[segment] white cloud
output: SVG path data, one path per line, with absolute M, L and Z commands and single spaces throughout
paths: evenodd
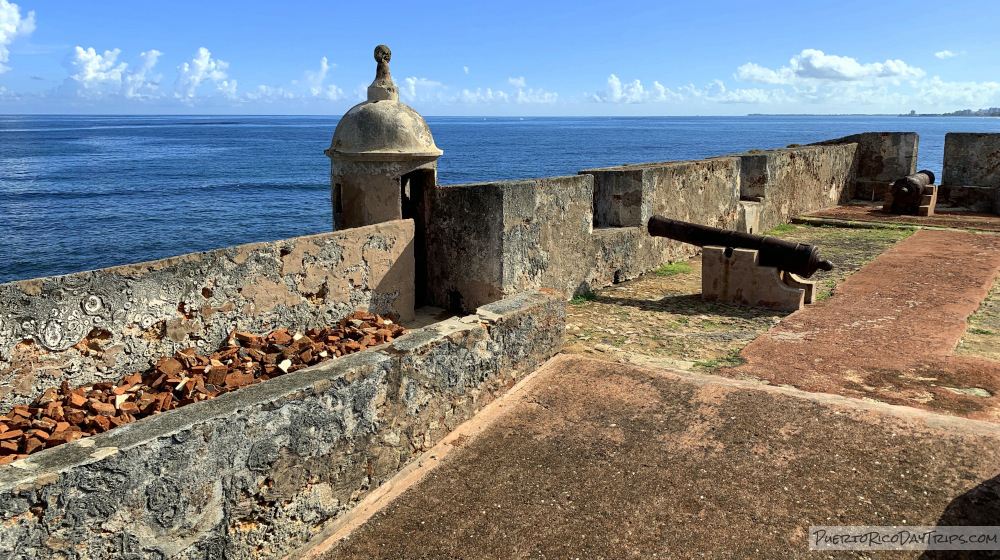
M 944 59 L 954 57 L 958 54 L 948 50 L 944 50 L 934 53 L 935 57 L 940 59 Z
M 994 81 L 986 82 L 949 82 L 942 80 L 939 76 L 935 76 L 920 83 L 914 98 L 919 101 L 932 106 L 943 107 L 943 110 L 952 111 L 956 108 L 966 108 L 977 109 L 1000 105 L 1000 83 Z
M 122 92 L 126 98 L 139 98 L 151 96 L 155 93 L 162 75 L 151 76 L 152 80 L 147 80 L 147 75 L 150 74 L 158 59 L 163 53 L 154 49 L 140 53 L 141 63 L 134 72 L 127 73 L 123 78 L 122 87 Z
M 83 97 L 98 97 L 108 93 L 115 93 L 121 90 L 122 82 L 122 77 L 128 66 L 125 62 L 117 63 L 117 58 L 120 53 L 120 49 L 107 50 L 101 55 L 92 47 L 85 49 L 77 45 L 66 64 L 72 73 L 69 78 L 77 86 L 76 90 Z
M 783 67 L 776 71 L 766 68 L 755 63 L 747 63 L 737 68 L 736 78 L 752 82 L 767 84 L 791 84 L 795 79 L 794 71 L 791 68 Z
M 515 99 L 515 103 L 555 103 L 558 98 L 558 94 L 554 92 L 546 92 L 542 89 L 529 89 L 526 90 L 522 89 L 518 89 Z
M 517 78 L 508 78 L 508 81 L 511 86 L 518 88 L 526 88 L 526 82 L 524 76 Z
M 509 102 L 510 98 L 508 94 L 500 90 L 494 91 L 490 88 L 483 89 L 478 87 L 474 92 L 464 88 L 461 93 L 457 96 L 457 100 L 461 102 L 470 104 L 477 103 Z
M 615 74 L 610 74 L 607 79 L 607 85 L 604 91 L 593 94 L 592 99 L 599 102 L 624 103 L 633 103 L 679 101 L 684 96 L 667 88 L 655 80 L 649 90 L 645 88 L 639 79 L 623 84 Z
M 178 67 L 178 75 L 175 84 L 175 97 L 189 99 L 194 99 L 197 88 L 204 82 L 212 82 L 216 84 L 219 90 L 226 93 L 235 91 L 235 80 L 231 83 L 226 81 L 227 75 L 225 71 L 228 66 L 227 62 L 212 58 L 208 49 L 201 47 L 193 58 Z
M 254 101 L 260 101 L 270 103 L 277 101 L 287 100 L 291 100 L 296 98 L 295 94 L 280 87 L 271 87 L 263 85 L 259 85 L 256 90 L 246 92 L 244 96 L 247 100 Z M 232 90 L 235 95 L 235 83 Z
M 313 96 L 319 95 L 323 88 L 323 83 L 331 66 L 330 66 L 326 57 L 322 57 L 320 64 L 320 69 L 317 71 L 305 71 L 305 79 L 308 85 Z
M 463 66 L 463 69 L 464 73 L 468 75 L 469 73 L 469 67 L 467 66 Z
M 802 82 L 817 81 L 856 81 L 886 79 L 908 79 L 924 77 L 925 73 L 922 69 L 911 66 L 901 60 L 888 60 L 884 62 L 860 63 L 854 58 L 827 54 L 815 49 L 805 49 L 799 54 L 792 57 L 788 66 L 773 70 L 751 62 L 737 68 L 736 78 L 766 84 L 779 84 L 790 85 Z
M 11 68 L 4 63 L 9 61 L 9 46 L 16 37 L 30 35 L 35 29 L 35 11 L 29 11 L 26 17 L 21 17 L 19 5 L 4 0 L 0 0 L 0 75 Z
M 442 83 L 430 80 L 426 78 L 408 77 L 403 79 L 399 85 L 400 95 L 409 101 L 415 101 L 435 97 L 439 97 L 439 90 L 442 86 Z
M 107 50 L 100 54 L 92 47 L 85 49 L 77 45 L 64 64 L 71 74 L 61 89 L 65 92 L 87 98 L 96 98 L 119 95 L 131 99 L 147 98 L 155 95 L 161 75 L 152 76 L 152 70 L 162 53 L 154 49 L 141 53 L 140 57 L 141 61 L 134 71 L 129 71 L 127 63 L 118 61 L 120 49 Z
M 236 99 L 237 97 L 236 89 L 237 89 L 237 79 L 232 79 L 230 80 L 224 80 L 218 83 L 217 90 L 225 97 L 232 99 Z
M 702 87 L 691 84 L 670 89 L 655 81 L 648 88 L 637 79 L 624 84 L 614 73 L 608 77 L 605 90 L 590 95 L 591 100 L 604 103 L 658 103 L 711 102 L 729 104 L 744 103 L 748 104 L 777 103 L 790 100 L 787 92 L 779 88 L 774 90 L 754 89 L 727 89 L 723 81 L 716 79 Z
M 324 85 L 325 80 L 329 70 L 336 65 L 328 64 L 328 59 L 324 56 L 320 62 L 320 69 L 317 71 L 305 71 L 305 81 L 309 88 L 310 93 L 315 97 L 323 97 L 330 100 L 338 100 L 343 98 L 343 90 L 332 84 L 328 85 Z

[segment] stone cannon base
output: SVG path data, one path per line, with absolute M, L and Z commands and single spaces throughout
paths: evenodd
M 703 248 L 702 291 L 703 300 L 738 305 L 746 305 L 760 308 L 787 311 L 795 311 L 800 309 L 807 303 L 813 303 L 815 291 L 815 283 L 803 279 L 793 274 L 779 271 L 773 267 L 763 267 L 758 265 L 758 250 L 734 248 L 727 256 L 727 248 L 716 246 L 707 246 Z

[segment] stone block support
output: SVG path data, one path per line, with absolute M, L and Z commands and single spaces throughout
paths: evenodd
M 806 290 L 786 284 L 777 269 L 772 267 L 763 267 L 758 265 L 758 251 L 738 248 L 729 250 L 718 246 L 707 246 L 703 248 L 702 267 L 702 296 L 704 300 L 739 305 L 747 305 L 755 307 L 785 311 L 795 311 L 802 308 L 805 302 Z M 797 277 L 791 276 L 793 284 L 800 285 L 804 282 Z

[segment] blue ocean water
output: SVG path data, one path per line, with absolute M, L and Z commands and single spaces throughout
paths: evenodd
M 322 151 L 328 147 L 338 119 L 330 117 L 160 116 L 0 116 L 0 282 L 88 270 L 257 241 L 266 241 L 329 231 L 332 223 L 329 195 L 330 162 Z M 809 116 L 749 116 L 743 117 L 537 118 L 427 117 L 436 142 L 445 153 L 439 160 L 439 184 L 449 184 L 576 174 L 579 169 L 634 163 L 692 159 L 814 142 L 866 131 L 914 131 L 920 134 L 919 166 L 940 174 L 945 133 L 955 131 L 1000 131 L 1000 119 Z

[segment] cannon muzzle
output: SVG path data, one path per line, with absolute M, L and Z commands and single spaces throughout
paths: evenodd
M 821 259 L 817 247 L 799 243 L 696 224 L 671 219 L 656 215 L 649 220 L 647 228 L 650 235 L 668 238 L 702 247 L 711 245 L 732 248 L 744 248 L 758 251 L 758 265 L 772 267 L 808 278 L 818 270 L 831 271 L 834 266 L 831 261 Z

